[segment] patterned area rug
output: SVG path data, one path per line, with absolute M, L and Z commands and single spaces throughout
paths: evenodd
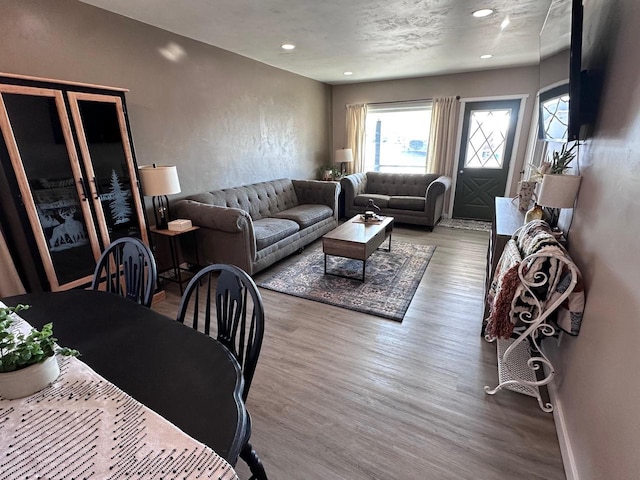
M 377 316 L 401 322 L 432 256 L 436 246 L 417 245 L 396 241 L 392 241 L 391 252 L 375 251 L 367 261 L 365 282 L 355 279 L 338 277 L 333 275 L 324 275 L 324 257 L 321 247 L 321 242 L 317 242 L 301 255 L 299 261 L 274 274 L 268 272 L 256 278 L 256 283 L 261 287 L 283 293 Z M 327 271 L 360 278 L 362 274 L 362 261 L 330 256 L 327 262 Z
M 484 231 L 491 232 L 491 222 L 485 221 L 474 220 L 460 219 L 453 219 L 443 218 L 438 224 L 438 226 L 479 231 Z

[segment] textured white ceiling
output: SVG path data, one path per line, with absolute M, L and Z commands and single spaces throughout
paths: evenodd
M 223 0 L 81 0 L 87 3 L 181 35 L 195 39 L 306 77 L 332 84 L 414 77 L 539 63 L 539 34 L 552 0 Z M 470 13 L 484 7 L 494 8 L 495 13 L 489 17 L 476 19 Z M 298 47 L 292 51 L 284 51 L 279 46 L 285 43 L 293 43 Z M 478 58 L 483 54 L 492 54 L 493 58 L 486 60 Z M 343 76 L 343 71 L 353 71 L 352 77 Z M 511 23 L 503 29 L 501 25 L 506 18 Z

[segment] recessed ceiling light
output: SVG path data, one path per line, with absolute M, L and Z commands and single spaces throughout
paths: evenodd
M 281 48 L 287 50 L 292 50 L 296 48 L 295 45 L 291 44 L 285 44 L 281 45 Z
M 353 75 L 353 72 L 349 71 L 346 71 L 342 73 L 346 76 L 348 76 Z
M 481 10 L 474 11 L 472 14 L 474 17 L 479 18 L 485 17 L 490 15 L 494 13 L 494 10 L 490 9 L 479 9 Z
M 493 57 L 493 55 L 491 54 L 485 54 L 480 56 L 481 59 L 488 59 Z

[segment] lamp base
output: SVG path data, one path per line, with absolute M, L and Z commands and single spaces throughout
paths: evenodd
M 160 217 L 156 216 L 156 229 L 161 230 L 167 230 L 168 228 L 168 222 L 165 215 L 165 217 Z
M 533 208 L 527 211 L 524 222 L 526 224 L 534 220 L 540 220 L 544 218 L 544 212 L 541 206 L 536 203 Z
M 154 210 L 154 214 L 156 226 L 156 229 L 160 230 L 164 230 L 168 229 L 169 214 L 168 199 L 166 195 L 164 196 L 153 196 L 152 201 Z

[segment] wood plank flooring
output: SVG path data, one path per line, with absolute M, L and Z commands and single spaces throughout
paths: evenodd
M 495 347 L 480 338 L 480 329 L 483 306 L 483 289 L 488 233 L 437 227 L 430 233 L 421 228 L 395 226 L 393 239 L 438 246 L 402 323 L 261 289 L 267 318 L 263 346 L 247 404 L 253 423 L 252 443 L 261 456 L 271 480 L 370 479 L 390 480 L 461 479 L 565 479 L 552 414 L 541 412 L 535 399 L 505 390 L 492 397 L 483 392 L 483 385 L 495 386 L 497 379 Z M 175 285 L 167 285 L 167 299 L 153 308 L 175 318 L 180 296 Z M 241 478 L 249 478 L 247 467 L 240 461 L 236 468 Z M 295 255 L 270 268 L 267 273 L 297 260 Z

